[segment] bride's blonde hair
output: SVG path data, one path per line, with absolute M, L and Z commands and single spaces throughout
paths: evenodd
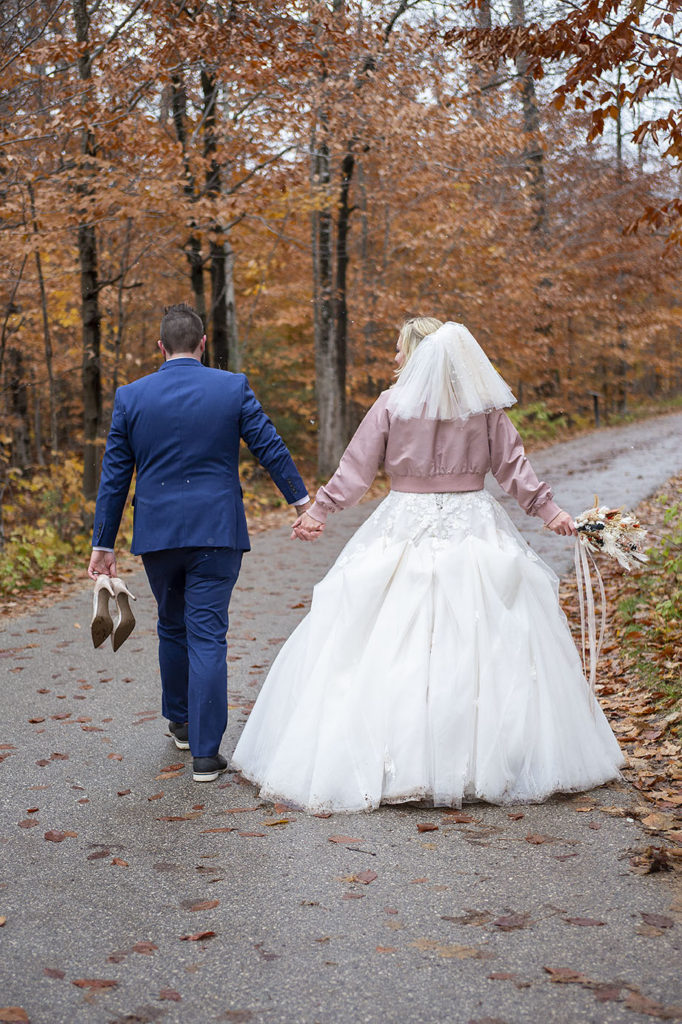
M 423 338 L 435 332 L 443 324 L 438 318 L 418 316 L 405 319 L 400 330 L 398 341 L 398 347 L 403 356 L 403 362 L 396 372 L 396 377 L 401 374 Z

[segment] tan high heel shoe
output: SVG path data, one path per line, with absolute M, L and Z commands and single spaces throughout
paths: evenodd
M 115 596 L 111 578 L 105 574 L 100 574 L 96 580 L 93 598 L 93 615 L 91 623 L 91 632 L 94 648 L 99 647 L 113 631 L 114 626 L 109 607 L 109 599 Z
M 111 581 L 117 605 L 118 615 L 112 635 L 112 646 L 114 651 L 118 650 L 132 632 L 135 625 L 135 619 L 128 599 L 136 600 L 123 581 L 117 577 L 113 577 Z

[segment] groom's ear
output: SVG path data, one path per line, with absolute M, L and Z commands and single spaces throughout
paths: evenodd
M 164 356 L 165 358 L 167 355 L 167 353 L 165 349 L 161 340 L 160 338 L 157 342 L 157 345 L 160 350 Z

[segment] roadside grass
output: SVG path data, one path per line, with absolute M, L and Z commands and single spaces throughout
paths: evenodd
M 622 581 L 623 593 L 617 603 L 616 626 L 626 662 L 644 686 L 649 688 L 656 703 L 663 708 L 682 705 L 682 475 L 670 479 L 662 490 L 638 509 L 639 520 L 650 527 L 655 544 L 648 550 L 650 562 L 631 579 Z M 674 733 L 682 737 L 682 726 L 678 723 Z

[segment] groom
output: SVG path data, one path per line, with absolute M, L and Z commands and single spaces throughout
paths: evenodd
M 159 658 L 162 686 L 162 709 L 177 747 L 192 750 L 194 781 L 213 781 L 228 765 L 218 751 L 227 721 L 226 639 L 229 599 L 239 573 L 243 552 L 250 549 L 238 472 L 240 438 L 269 473 L 288 503 L 302 512 L 310 505 L 306 488 L 285 445 L 253 393 L 244 375 L 209 368 L 200 363 L 206 340 L 200 317 L 185 303 L 166 308 L 158 344 L 166 360 L 157 371 L 117 390 L 103 463 L 95 513 L 92 555 L 87 574 L 95 580 L 100 573 L 116 576 L 114 545 L 134 469 L 136 473 L 132 553 L 140 554 L 158 607 Z

